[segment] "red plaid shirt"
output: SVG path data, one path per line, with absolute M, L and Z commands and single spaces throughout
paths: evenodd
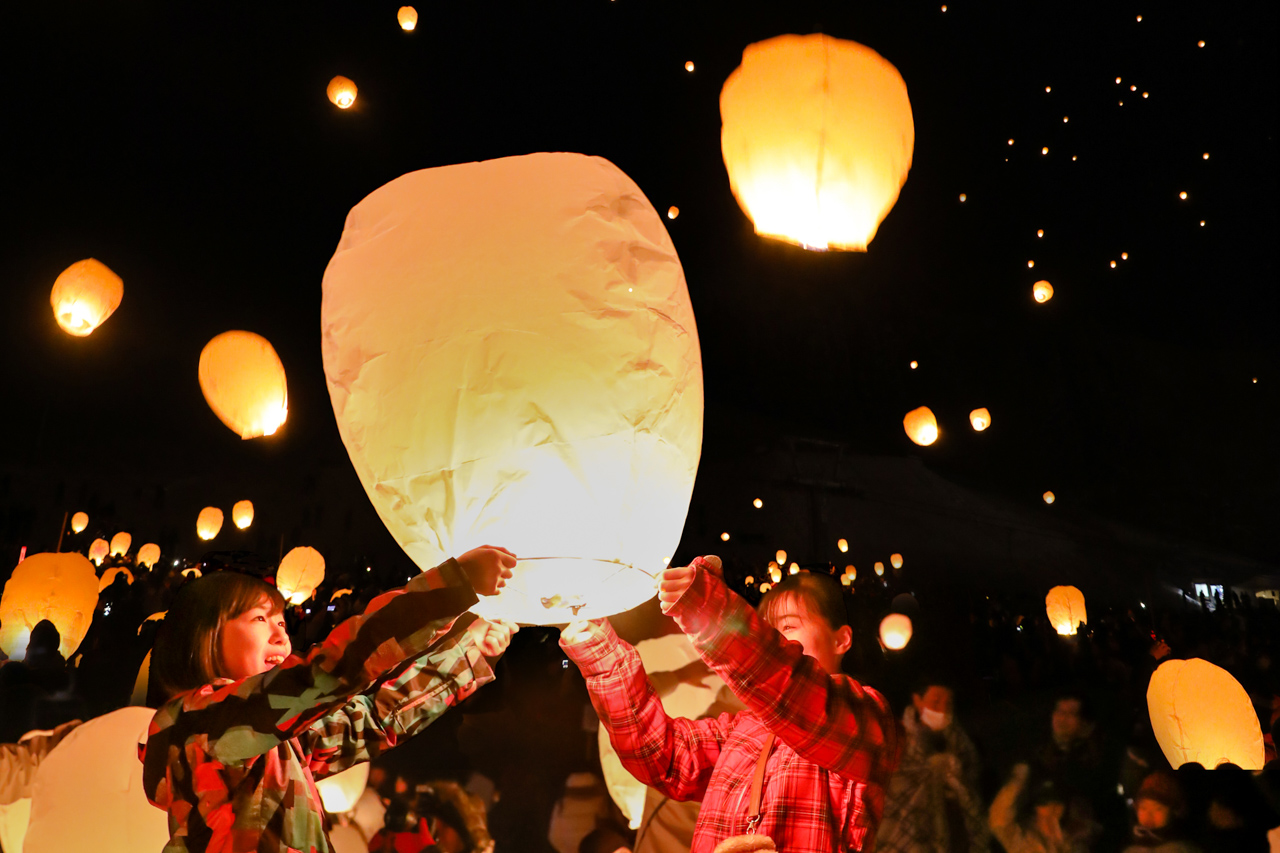
M 829 675 L 795 643 L 786 640 L 711 573 L 703 568 L 670 612 L 709 666 L 722 677 L 748 710 L 697 721 L 668 718 L 646 676 L 637 653 L 604 622 L 602 635 L 564 647 L 585 675 L 592 701 L 625 767 L 639 779 L 677 800 L 703 800 L 690 853 L 709 853 L 724 838 L 746 833 L 754 768 L 768 731 L 776 734 L 776 744 L 768 761 L 762 795 L 762 820 L 757 831 L 772 838 L 781 853 L 824 853 L 871 850 L 883 810 L 886 785 L 898 761 L 900 747 L 895 719 L 884 697 L 845 675 Z

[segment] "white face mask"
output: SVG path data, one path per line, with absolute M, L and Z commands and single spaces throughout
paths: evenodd
M 951 715 L 947 713 L 938 712 L 928 708 L 921 708 L 919 712 L 919 717 L 922 724 L 934 731 L 940 731 L 946 728 L 951 722 Z

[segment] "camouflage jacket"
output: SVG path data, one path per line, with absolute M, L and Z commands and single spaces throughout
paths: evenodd
M 168 812 L 171 838 L 164 853 L 325 853 L 331 849 L 315 780 L 368 760 L 422 729 L 494 676 L 467 630 L 450 631 L 458 617 L 478 600 L 456 562 L 450 561 L 413 579 L 402 591 L 375 598 L 363 615 L 346 620 L 305 656 L 294 655 L 267 673 L 234 681 L 226 678 L 176 697 L 159 709 L 149 728 L 144 753 L 143 788 L 150 802 Z

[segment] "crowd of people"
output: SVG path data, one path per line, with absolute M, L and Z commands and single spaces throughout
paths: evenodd
M 675 674 L 693 684 L 715 673 L 727 683 L 739 709 L 691 721 L 669 720 L 637 655 L 604 621 L 494 634 L 468 627 L 465 643 L 455 625 L 475 592 L 497 592 L 501 582 L 493 567 L 434 584 L 417 580 L 407 591 L 425 611 L 413 619 L 360 577 L 335 577 L 302 606 L 289 606 L 267 585 L 221 584 L 263 611 L 260 628 L 250 606 L 231 616 L 250 622 L 244 665 L 177 678 L 175 664 L 154 660 L 146 704 L 170 710 L 151 737 L 183 736 L 228 722 L 201 723 L 224 678 L 233 690 L 262 678 L 264 695 L 302 694 L 303 687 L 270 672 L 294 649 L 299 672 L 336 673 L 328 695 L 273 736 L 306 744 L 303 764 L 262 773 L 318 777 L 358 759 L 373 759 L 368 790 L 352 812 L 315 818 L 312 832 L 324 838 L 327 826 L 370 851 L 597 853 L 773 849 L 721 844 L 766 837 L 780 849 L 1048 853 L 1145 850 L 1173 853 L 1267 850 L 1269 832 L 1280 825 L 1280 773 L 1269 732 L 1280 715 L 1280 687 L 1272 666 L 1280 643 L 1280 612 L 1271 600 L 1238 595 L 1090 604 L 1088 621 L 1074 637 L 1059 636 L 1033 597 L 937 587 L 898 572 L 845 589 L 818 569 L 793 576 L 763 595 L 742 585 L 741 573 L 702 559 L 665 575 L 659 601 L 706 663 Z M 90 630 L 68 661 L 60 655 L 58 630 L 48 621 L 33 628 L 25 657 L 0 664 L 0 805 L 27 794 L 38 762 L 75 724 L 129 704 L 140 667 L 162 630 L 175 637 L 174 608 L 189 629 L 192 585 L 217 586 L 173 570 L 134 567 L 103 590 Z M 1146 685 L 1162 660 L 1194 656 L 1226 668 L 1247 690 L 1267 737 L 1267 765 L 1260 773 L 1229 765 L 1171 767 L 1153 734 L 1146 705 Z M 595 733 L 602 724 L 627 769 L 652 788 L 643 813 L 625 817 L 605 789 Z M 189 768 L 148 764 L 148 794 L 161 805 L 179 798 Z M 875 627 L 890 608 L 911 616 L 915 634 L 902 652 L 883 648 Z M 378 697 L 422 703 L 412 721 L 378 719 Z M 312 726 L 341 712 L 346 725 L 363 730 L 357 753 L 348 734 L 309 735 Z M 394 637 L 398 653 L 374 664 L 359 641 L 379 631 L 382 644 Z M 464 585 L 470 598 L 440 596 Z M 360 696 L 374 697 L 353 717 Z

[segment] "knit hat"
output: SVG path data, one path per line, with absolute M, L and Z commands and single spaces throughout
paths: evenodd
M 1162 804 L 1169 808 L 1172 813 L 1179 815 L 1185 811 L 1185 800 L 1180 786 L 1176 778 L 1173 774 L 1163 771 L 1155 771 L 1148 775 L 1142 783 L 1135 797 L 1135 802 L 1144 799 L 1149 799 Z

